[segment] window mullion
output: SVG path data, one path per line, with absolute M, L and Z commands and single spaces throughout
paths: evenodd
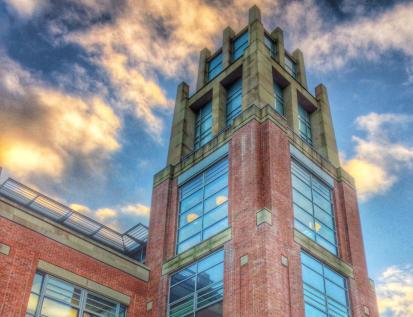
M 79 304 L 79 316 L 83 316 L 84 311 L 85 307 L 86 300 L 87 294 L 86 290 L 82 289 L 81 290 L 81 298 Z
M 37 309 L 35 313 L 35 317 L 40 317 L 40 314 L 43 304 L 44 297 L 47 285 L 48 279 L 48 274 L 44 274 L 43 277 L 43 282 L 41 290 L 39 296 L 39 301 L 37 307 Z

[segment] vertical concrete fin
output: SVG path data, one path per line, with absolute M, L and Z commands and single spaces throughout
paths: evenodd
M 251 24 L 257 21 L 261 23 L 261 12 L 259 8 L 255 5 L 249 9 L 249 24 Z
M 186 127 L 185 122 L 188 112 L 187 106 L 189 94 L 189 87 L 186 82 L 182 82 L 178 85 L 177 89 L 175 105 L 170 139 L 167 164 L 171 165 L 175 164 L 180 161 L 181 156 L 182 157 L 183 153 L 185 130 Z
M 300 49 L 296 49 L 292 54 L 297 64 L 297 78 L 300 83 L 307 89 L 307 82 L 305 68 L 304 59 L 302 51 Z
M 282 29 L 278 27 L 271 32 L 272 39 L 273 37 L 276 42 L 276 58 L 280 65 L 284 67 L 285 63 L 285 57 L 284 38 L 284 33 Z
M 202 87 L 204 86 L 207 81 L 206 75 L 208 70 L 207 60 L 211 55 L 211 51 L 206 48 L 205 48 L 200 51 L 199 63 L 197 80 L 197 84 L 196 89 L 198 90 Z
M 312 118 L 312 123 L 314 122 L 315 126 L 313 130 L 315 131 L 314 140 L 318 143 L 315 144 L 326 157 L 337 167 L 340 165 L 336 140 L 331 114 L 329 101 L 328 97 L 327 88 L 323 84 L 319 84 L 315 89 L 316 97 L 318 101 L 319 109 L 311 116 L 315 116 L 314 121 Z
M 223 58 L 223 69 L 230 65 L 231 61 L 231 43 L 232 39 L 235 35 L 235 33 L 232 28 L 228 26 L 224 29 L 223 34 L 222 56 Z

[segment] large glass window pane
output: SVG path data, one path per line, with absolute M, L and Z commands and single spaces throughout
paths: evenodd
M 210 100 L 208 103 L 198 110 L 196 114 L 195 129 L 195 133 L 194 148 L 197 149 L 209 142 L 212 138 L 212 103 Z
M 222 53 L 219 53 L 208 62 L 208 81 L 211 80 L 217 76 L 222 70 Z
M 304 252 L 301 253 L 304 298 L 305 304 L 305 316 L 325 316 L 350 317 L 350 311 L 348 301 L 348 297 L 345 279 L 339 274 L 333 271 L 325 265 L 318 261 L 308 254 Z
M 337 245 L 334 216 L 331 188 L 326 185 L 318 179 L 311 173 L 305 169 L 298 163 L 293 160 L 291 170 L 292 174 L 293 196 L 293 200 L 295 223 L 295 229 L 303 233 L 334 254 L 337 254 Z
M 195 316 L 198 317 L 219 317 L 223 315 L 222 302 L 220 302 L 213 305 L 207 307 L 197 312 Z
M 169 311 L 168 316 L 171 317 L 194 316 L 222 316 L 223 283 L 224 265 L 224 251 L 220 250 L 206 257 L 178 272 L 171 275 L 170 280 Z M 183 276 L 191 276 L 184 281 Z M 183 282 L 176 283 L 176 281 L 183 281 Z
M 295 61 L 291 60 L 293 59 L 287 55 L 285 57 L 285 67 L 287 71 L 293 78 L 297 79 L 297 67 Z
M 227 157 L 213 165 L 180 188 L 180 203 L 178 233 L 177 250 L 178 253 L 182 252 L 228 227 L 227 219 L 228 209 L 228 164 Z M 191 185 L 193 181 L 197 185 Z
M 276 82 L 274 82 L 273 89 L 274 87 L 275 103 L 275 109 L 279 114 L 284 115 L 284 104 L 283 89 L 281 86 L 281 85 Z
M 75 308 L 61 302 L 56 301 L 48 298 L 43 299 L 43 303 L 41 311 L 41 315 L 45 317 L 77 317 L 78 315 L 78 309 Z
M 312 144 L 312 135 L 311 128 L 310 115 L 303 107 L 299 105 L 298 108 L 298 125 L 299 133 L 302 139 L 304 139 L 307 143 Z
M 226 103 L 226 122 L 227 126 L 230 126 L 235 118 L 236 117 L 242 112 L 242 79 L 237 79 L 239 80 L 235 81 L 232 85 L 227 88 Z
M 236 38 L 233 42 L 232 51 L 232 60 L 234 61 L 241 57 L 248 46 L 249 36 L 248 32 L 246 32 Z
M 126 309 L 120 304 L 108 299 L 80 288 L 69 283 L 42 273 L 36 273 L 32 286 L 32 290 L 27 309 L 27 316 L 34 316 L 38 314 L 43 317 L 75 317 L 79 316 L 86 317 L 124 317 Z

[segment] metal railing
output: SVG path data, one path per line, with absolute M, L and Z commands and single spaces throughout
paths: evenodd
M 122 234 L 82 214 L 23 184 L 11 178 L 7 178 L 0 186 L 0 195 L 35 212 L 67 227 L 126 255 L 139 261 L 143 261 L 145 254 L 148 232 L 148 227 L 140 223 L 131 228 Z

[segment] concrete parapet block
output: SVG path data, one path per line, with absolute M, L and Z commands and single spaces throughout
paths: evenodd
M 312 124 L 314 124 L 314 131 L 319 134 L 314 136 L 319 139 L 318 144 L 315 145 L 319 147 L 320 152 L 327 156 L 327 157 L 331 162 L 336 167 L 340 166 L 335 134 L 332 119 L 327 89 L 323 84 L 319 84 L 315 89 L 316 97 L 319 107 L 318 111 L 314 115 L 314 120 L 312 120 Z
M 261 12 L 257 5 L 253 5 L 249 10 L 249 24 L 251 24 L 257 21 L 261 23 Z
M 232 28 L 228 26 L 224 29 L 223 34 L 222 56 L 223 58 L 223 69 L 230 65 L 231 61 L 231 51 L 232 47 L 231 42 L 235 35 L 235 33 Z
M 282 29 L 278 27 L 271 32 L 272 39 L 273 38 L 276 42 L 276 58 L 280 65 L 284 67 L 285 63 L 285 58 L 284 33 Z
M 185 129 L 185 120 L 188 113 L 187 108 L 188 99 L 189 95 L 189 85 L 185 82 L 181 82 L 178 86 L 176 96 L 174 112 L 170 138 L 167 163 L 173 165 L 180 161 L 180 159 L 183 154 L 184 141 Z
M 292 54 L 297 64 L 297 78 L 300 83 L 307 89 L 307 82 L 305 69 L 304 58 L 302 51 L 300 49 L 296 49 Z
M 200 51 L 199 64 L 198 70 L 197 85 L 196 89 L 198 90 L 204 86 L 206 84 L 207 80 L 206 76 L 208 69 L 207 61 L 211 54 L 210 50 L 206 48 L 205 48 Z

